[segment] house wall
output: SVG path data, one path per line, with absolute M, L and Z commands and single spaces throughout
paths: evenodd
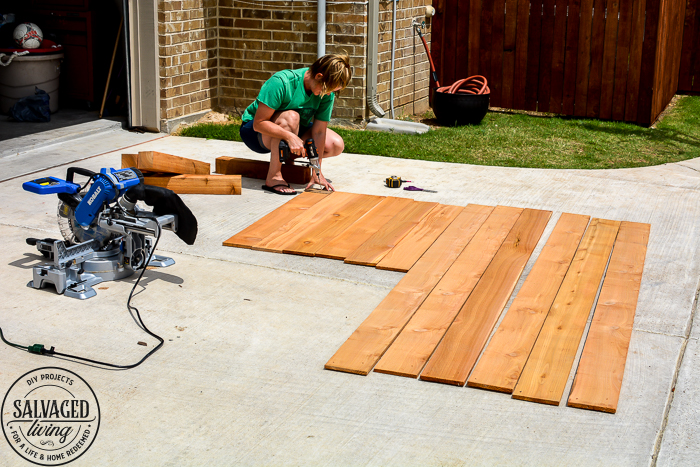
M 220 82 L 219 107 L 224 111 L 239 114 L 254 100 L 262 84 L 278 70 L 308 67 L 317 57 L 317 7 L 315 2 L 267 2 L 232 0 L 220 0 L 219 32 L 220 58 L 219 64 Z M 364 109 L 364 64 L 366 52 L 366 5 L 346 3 L 342 4 L 327 4 L 327 25 L 326 52 L 331 53 L 346 51 L 354 68 L 354 76 L 349 86 L 341 94 L 335 104 L 333 118 L 349 118 L 362 117 Z
M 254 100 L 262 84 L 275 72 L 283 69 L 309 66 L 316 58 L 317 5 L 315 1 L 203 0 L 158 0 L 161 88 L 161 116 L 164 122 L 211 109 L 239 115 Z M 327 5 L 326 53 L 346 52 L 350 57 L 354 75 L 350 85 L 338 95 L 332 118 L 353 120 L 370 118 L 371 114 L 366 105 L 367 1 L 328 0 Z M 429 64 L 423 45 L 411 26 L 412 20 L 425 21 L 425 8 L 431 0 L 399 0 L 397 4 L 394 103 L 395 116 L 410 113 L 421 113 L 428 109 Z M 378 103 L 388 114 L 390 109 L 390 87 L 392 12 L 392 1 L 380 1 Z M 423 32 L 430 42 L 430 20 Z
M 158 0 L 158 23 L 161 114 L 161 128 L 166 128 L 165 122 L 215 107 L 218 89 L 218 51 L 217 0 Z

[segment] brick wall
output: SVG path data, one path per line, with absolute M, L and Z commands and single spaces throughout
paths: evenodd
M 220 0 L 219 33 L 219 54 L 220 90 L 218 103 L 221 110 L 240 114 L 255 98 L 261 86 L 271 75 L 280 70 L 301 68 L 310 65 L 317 57 L 317 2 L 268 2 L 233 0 Z M 364 103 L 364 65 L 366 53 L 366 6 L 361 4 L 336 4 L 328 3 L 327 8 L 326 52 L 331 53 L 346 51 L 354 68 L 354 76 L 349 85 L 338 97 L 333 112 L 333 118 L 362 118 Z
M 395 42 L 394 91 L 394 104 L 395 116 L 406 114 L 419 114 L 428 110 L 429 83 L 430 69 L 424 46 L 412 26 L 413 21 L 425 22 L 425 28 L 421 30 L 430 47 L 430 19 L 425 17 L 425 7 L 432 4 L 430 0 L 398 0 L 397 7 Z M 378 96 L 378 103 L 389 115 L 390 103 L 390 84 L 393 1 L 381 1 L 379 7 L 380 12 L 379 31 L 380 31 L 378 49 L 379 53 Z
M 225 112 L 240 113 L 254 100 L 262 84 L 278 70 L 309 66 L 316 58 L 317 2 L 238 0 L 159 0 L 160 69 L 161 75 L 161 115 L 165 121 L 211 108 Z M 355 74 L 349 86 L 337 98 L 333 114 L 336 119 L 365 119 L 371 116 L 366 104 L 367 1 L 327 0 L 326 53 L 348 52 Z M 411 25 L 414 18 L 420 21 L 425 19 L 425 7 L 431 0 L 399 0 L 397 7 L 394 104 L 395 115 L 424 112 L 428 107 L 429 64 L 422 44 Z M 392 1 L 380 1 L 378 97 L 378 104 L 389 114 L 392 13 Z M 423 33 L 430 40 L 430 21 Z
M 159 58 L 161 105 L 161 120 L 165 121 L 210 109 L 215 106 L 218 87 L 218 67 L 217 0 L 158 0 Z

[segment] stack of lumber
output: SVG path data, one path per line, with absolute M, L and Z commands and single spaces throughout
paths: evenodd
M 122 168 L 137 168 L 144 174 L 144 184 L 167 188 L 178 194 L 202 194 L 241 195 L 241 175 L 210 174 L 210 164 L 204 162 L 154 151 L 142 151 L 137 154 L 122 154 Z
M 507 311 L 506 306 L 552 215 L 550 211 L 500 206 L 449 206 L 397 198 L 334 192 L 330 194 L 303 193 L 224 242 L 227 246 L 338 259 L 347 263 L 408 272 L 328 361 L 324 368 L 367 376 L 372 371 L 441 383 L 492 390 L 510 394 L 517 399 L 559 406 L 571 375 L 576 375 L 568 399 L 568 406 L 614 413 L 617 409 L 639 293 L 650 229 L 648 224 L 600 219 L 562 212 Z
M 266 179 L 270 162 L 224 156 L 216 158 L 215 167 L 215 172 L 219 174 L 237 174 L 249 178 L 264 180 Z M 284 180 L 289 183 L 298 184 L 307 184 L 311 179 L 311 169 L 306 166 L 291 164 L 283 164 L 281 169 Z

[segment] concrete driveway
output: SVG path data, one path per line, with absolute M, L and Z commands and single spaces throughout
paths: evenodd
M 41 367 L 61 367 L 80 375 L 92 388 L 100 404 L 101 422 L 93 445 L 71 465 L 185 466 L 216 465 L 431 465 L 588 466 L 697 465 L 700 454 L 700 351 L 698 326 L 693 327 L 700 274 L 700 159 L 641 169 L 583 171 L 484 167 L 346 154 L 325 163 L 324 172 L 339 191 L 398 196 L 456 205 L 472 203 L 546 209 L 554 213 L 533 260 L 562 212 L 652 224 L 648 252 L 618 410 L 615 415 L 515 400 L 507 395 L 465 387 L 461 388 L 375 373 L 365 377 L 323 370 L 325 363 L 403 275 L 329 260 L 222 247 L 221 242 L 290 199 L 261 191 L 259 180 L 243 179 L 243 196 L 182 195 L 200 223 L 196 245 L 188 246 L 168 232 L 164 235 L 157 252 L 175 258 L 176 264 L 166 269 L 147 271 L 133 300 L 148 327 L 165 339 L 165 346 L 137 369 L 114 371 L 28 353 L 0 344 L 0 396 L 23 374 Z M 125 304 L 135 278 L 98 285 L 98 296 L 83 302 L 26 286 L 40 257 L 24 238 L 60 236 L 56 220 L 56 198 L 23 192 L 21 182 L 46 175 L 65 177 L 66 167 L 120 167 L 120 153 L 155 150 L 214 163 L 216 156 L 257 157 L 240 143 L 134 134 L 115 128 L 84 137 L 0 154 L 0 283 L 3 287 L 0 324 L 7 339 L 25 345 L 40 343 L 59 351 L 122 364 L 134 363 L 157 342 L 137 327 Z M 439 193 L 418 193 L 384 188 L 383 179 L 396 174 Z M 0 465 L 29 465 L 0 439 Z M 520 286 L 533 264 L 529 261 Z

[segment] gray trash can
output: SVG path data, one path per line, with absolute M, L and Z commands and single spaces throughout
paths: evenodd
M 64 57 L 64 53 L 52 53 L 50 54 L 16 56 L 8 66 L 0 66 L 0 113 L 8 114 L 11 107 L 21 98 L 34 95 L 36 86 L 48 93 L 50 97 L 50 112 L 54 113 L 58 110 L 59 82 L 61 63 Z

